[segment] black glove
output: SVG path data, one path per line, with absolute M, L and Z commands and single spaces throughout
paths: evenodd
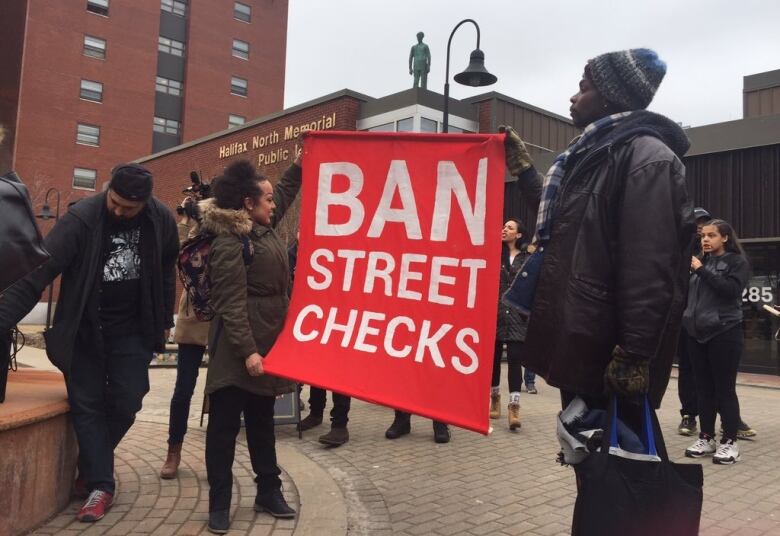
M 499 133 L 505 133 L 506 135 L 504 140 L 505 150 L 506 167 L 513 176 L 517 176 L 533 166 L 533 161 L 523 141 L 513 127 L 501 125 L 498 129 Z
M 605 390 L 609 393 L 624 397 L 631 397 L 648 394 L 649 386 L 649 359 L 629 354 L 619 346 L 615 346 L 612 354 L 612 358 L 605 371 L 604 378 Z

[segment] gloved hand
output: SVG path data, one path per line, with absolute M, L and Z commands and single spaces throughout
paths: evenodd
M 649 361 L 644 358 L 629 354 L 619 346 L 615 346 L 612 355 L 612 359 L 606 369 L 604 376 L 605 388 L 607 392 L 623 397 L 631 397 L 639 395 L 645 395 L 649 389 Z
M 523 141 L 513 127 L 501 125 L 498 129 L 499 133 L 505 133 L 506 135 L 504 142 L 505 148 L 506 167 L 513 176 L 517 176 L 532 167 L 533 161 Z

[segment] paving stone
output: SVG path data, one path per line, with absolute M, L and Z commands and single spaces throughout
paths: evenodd
M 155 529 L 151 534 L 153 536 L 171 536 L 175 534 L 180 528 L 180 524 L 162 524 Z
M 199 534 L 205 530 L 206 524 L 203 522 L 194 521 L 190 520 L 180 525 L 176 533 L 174 533 L 178 536 L 194 536 Z
M 490 422 L 496 430 L 487 437 L 452 427 L 452 443 L 437 446 L 432 440 L 431 423 L 427 419 L 412 417 L 412 433 L 392 442 L 384 438 L 384 431 L 393 420 L 393 410 L 354 400 L 350 414 L 350 442 L 336 449 L 322 448 L 316 438 L 328 429 L 325 425 L 300 439 L 292 426 L 276 427 L 277 441 L 294 448 L 324 469 L 338 485 L 347 508 L 349 536 L 415 536 L 433 534 L 444 536 L 476 536 L 482 534 L 544 536 L 568 535 L 576 491 L 573 469 L 556 465 L 555 416 L 560 407 L 558 392 L 539 381 L 540 394 L 521 398 L 523 426 L 516 434 L 507 431 L 505 418 Z M 73 521 L 80 505 L 77 500 L 33 534 L 204 534 L 208 513 L 208 490 L 204 458 L 205 428 L 198 425 L 205 373 L 198 380 L 178 480 L 160 481 L 158 474 L 166 453 L 167 423 L 175 369 L 156 369 L 151 372 L 152 388 L 132 429 L 116 451 L 117 504 L 102 521 L 92 525 Z M 740 441 L 742 461 L 733 466 L 717 466 L 703 459 L 705 479 L 702 533 L 715 536 L 725 534 L 780 536 L 780 464 L 776 464 L 776 445 L 780 444 L 780 411 L 766 411 L 780 406 L 780 389 L 738 386 L 742 416 L 759 432 L 755 441 Z M 235 481 L 231 533 L 255 536 L 293 536 L 298 520 L 280 520 L 252 511 L 255 487 L 243 431 L 239 436 L 234 467 Z M 681 463 L 700 463 L 682 456 L 692 439 L 675 435 L 679 418 L 675 379 L 671 381 L 660 415 L 671 460 Z M 301 504 L 295 484 L 284 471 L 284 459 L 280 459 L 285 498 L 300 512 Z M 502 365 L 502 387 L 505 391 L 506 365 Z
M 255 524 L 251 529 L 248 536 L 271 536 L 273 528 L 271 525 L 259 525 Z

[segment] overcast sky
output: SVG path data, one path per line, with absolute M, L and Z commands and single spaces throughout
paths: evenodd
M 407 68 L 408 54 L 418 31 L 423 31 L 432 55 L 432 67 L 428 79 L 428 89 L 443 93 L 447 39 L 454 26 L 463 18 L 474 18 L 481 28 L 481 47 L 486 57 L 486 68 L 498 77 L 497 84 L 484 88 L 465 87 L 452 82 L 452 76 L 467 67 L 469 54 L 477 42 L 474 25 L 464 24 L 453 37 L 450 72 L 451 95 L 459 99 L 493 90 L 568 117 L 569 97 L 575 92 L 586 60 L 600 53 L 627 48 L 653 47 L 668 64 L 667 74 L 650 108 L 684 124 L 694 126 L 742 118 L 742 76 L 780 68 L 780 1 L 774 0 L 579 0 L 289 0 L 289 14 L 285 108 L 346 88 L 378 98 L 409 88 L 413 82 Z

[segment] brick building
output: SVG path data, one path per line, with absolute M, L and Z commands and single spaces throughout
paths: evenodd
M 780 86 L 780 70 L 745 77 L 745 119 L 688 129 L 692 147 L 685 159 L 690 192 L 695 203 L 734 223 L 745 245 L 753 270 L 744 301 L 745 350 L 741 366 L 744 371 L 780 374 L 780 355 L 775 335 L 780 323 L 761 309 L 762 303 L 778 303 L 778 281 L 780 277 L 780 211 L 777 193 L 780 186 L 780 128 L 777 94 Z M 260 167 L 260 171 L 275 181 L 289 164 L 300 141 L 300 131 L 309 129 L 436 132 L 441 130 L 443 95 L 417 88 L 380 98 L 374 98 L 345 90 L 255 120 L 237 129 L 223 131 L 139 160 L 155 172 L 157 193 L 172 207 L 180 201 L 182 188 L 188 186 L 188 173 L 194 169 L 206 177 L 217 175 L 233 159 L 248 158 Z M 450 99 L 450 132 L 496 132 L 500 123 L 514 126 L 528 144 L 538 169 L 544 170 L 578 132 L 568 119 L 498 93 L 489 93 L 458 101 Z M 518 215 L 532 225 L 531 218 L 516 195 L 506 195 L 504 215 Z M 283 224 L 282 234 L 291 237 L 297 224 L 297 211 L 293 210 Z
M 55 187 L 62 193 L 62 210 L 67 203 L 100 190 L 114 164 L 174 146 L 283 108 L 288 7 L 288 0 L 214 0 L 196 3 L 185 0 L 71 0 L 64 2 L 49 0 L 3 0 L 0 4 L 0 34 L 4 35 L 0 58 L 0 125 L 6 132 L 6 139 L 0 150 L 0 170 L 15 169 L 30 188 L 34 203 L 38 207 L 47 188 Z
M 246 158 L 256 164 L 261 172 L 275 182 L 291 162 L 300 146 L 300 134 L 307 130 L 439 132 L 443 116 L 443 95 L 420 88 L 414 88 L 380 98 L 373 98 L 347 89 L 253 120 L 240 127 L 224 130 L 185 144 L 139 159 L 156 177 L 155 194 L 172 208 L 181 201 L 183 188 L 189 186 L 189 173 L 194 170 L 207 180 L 219 174 L 231 160 Z M 498 93 L 492 92 L 460 101 L 450 98 L 449 111 L 449 132 L 495 132 L 500 124 L 513 124 L 524 136 L 535 159 L 544 167 L 551 162 L 553 156 L 564 150 L 577 131 L 568 119 Z M 505 213 L 529 216 L 515 198 L 507 198 L 505 205 Z M 291 233 L 297 223 L 297 211 L 293 210 L 282 229 L 283 236 Z

